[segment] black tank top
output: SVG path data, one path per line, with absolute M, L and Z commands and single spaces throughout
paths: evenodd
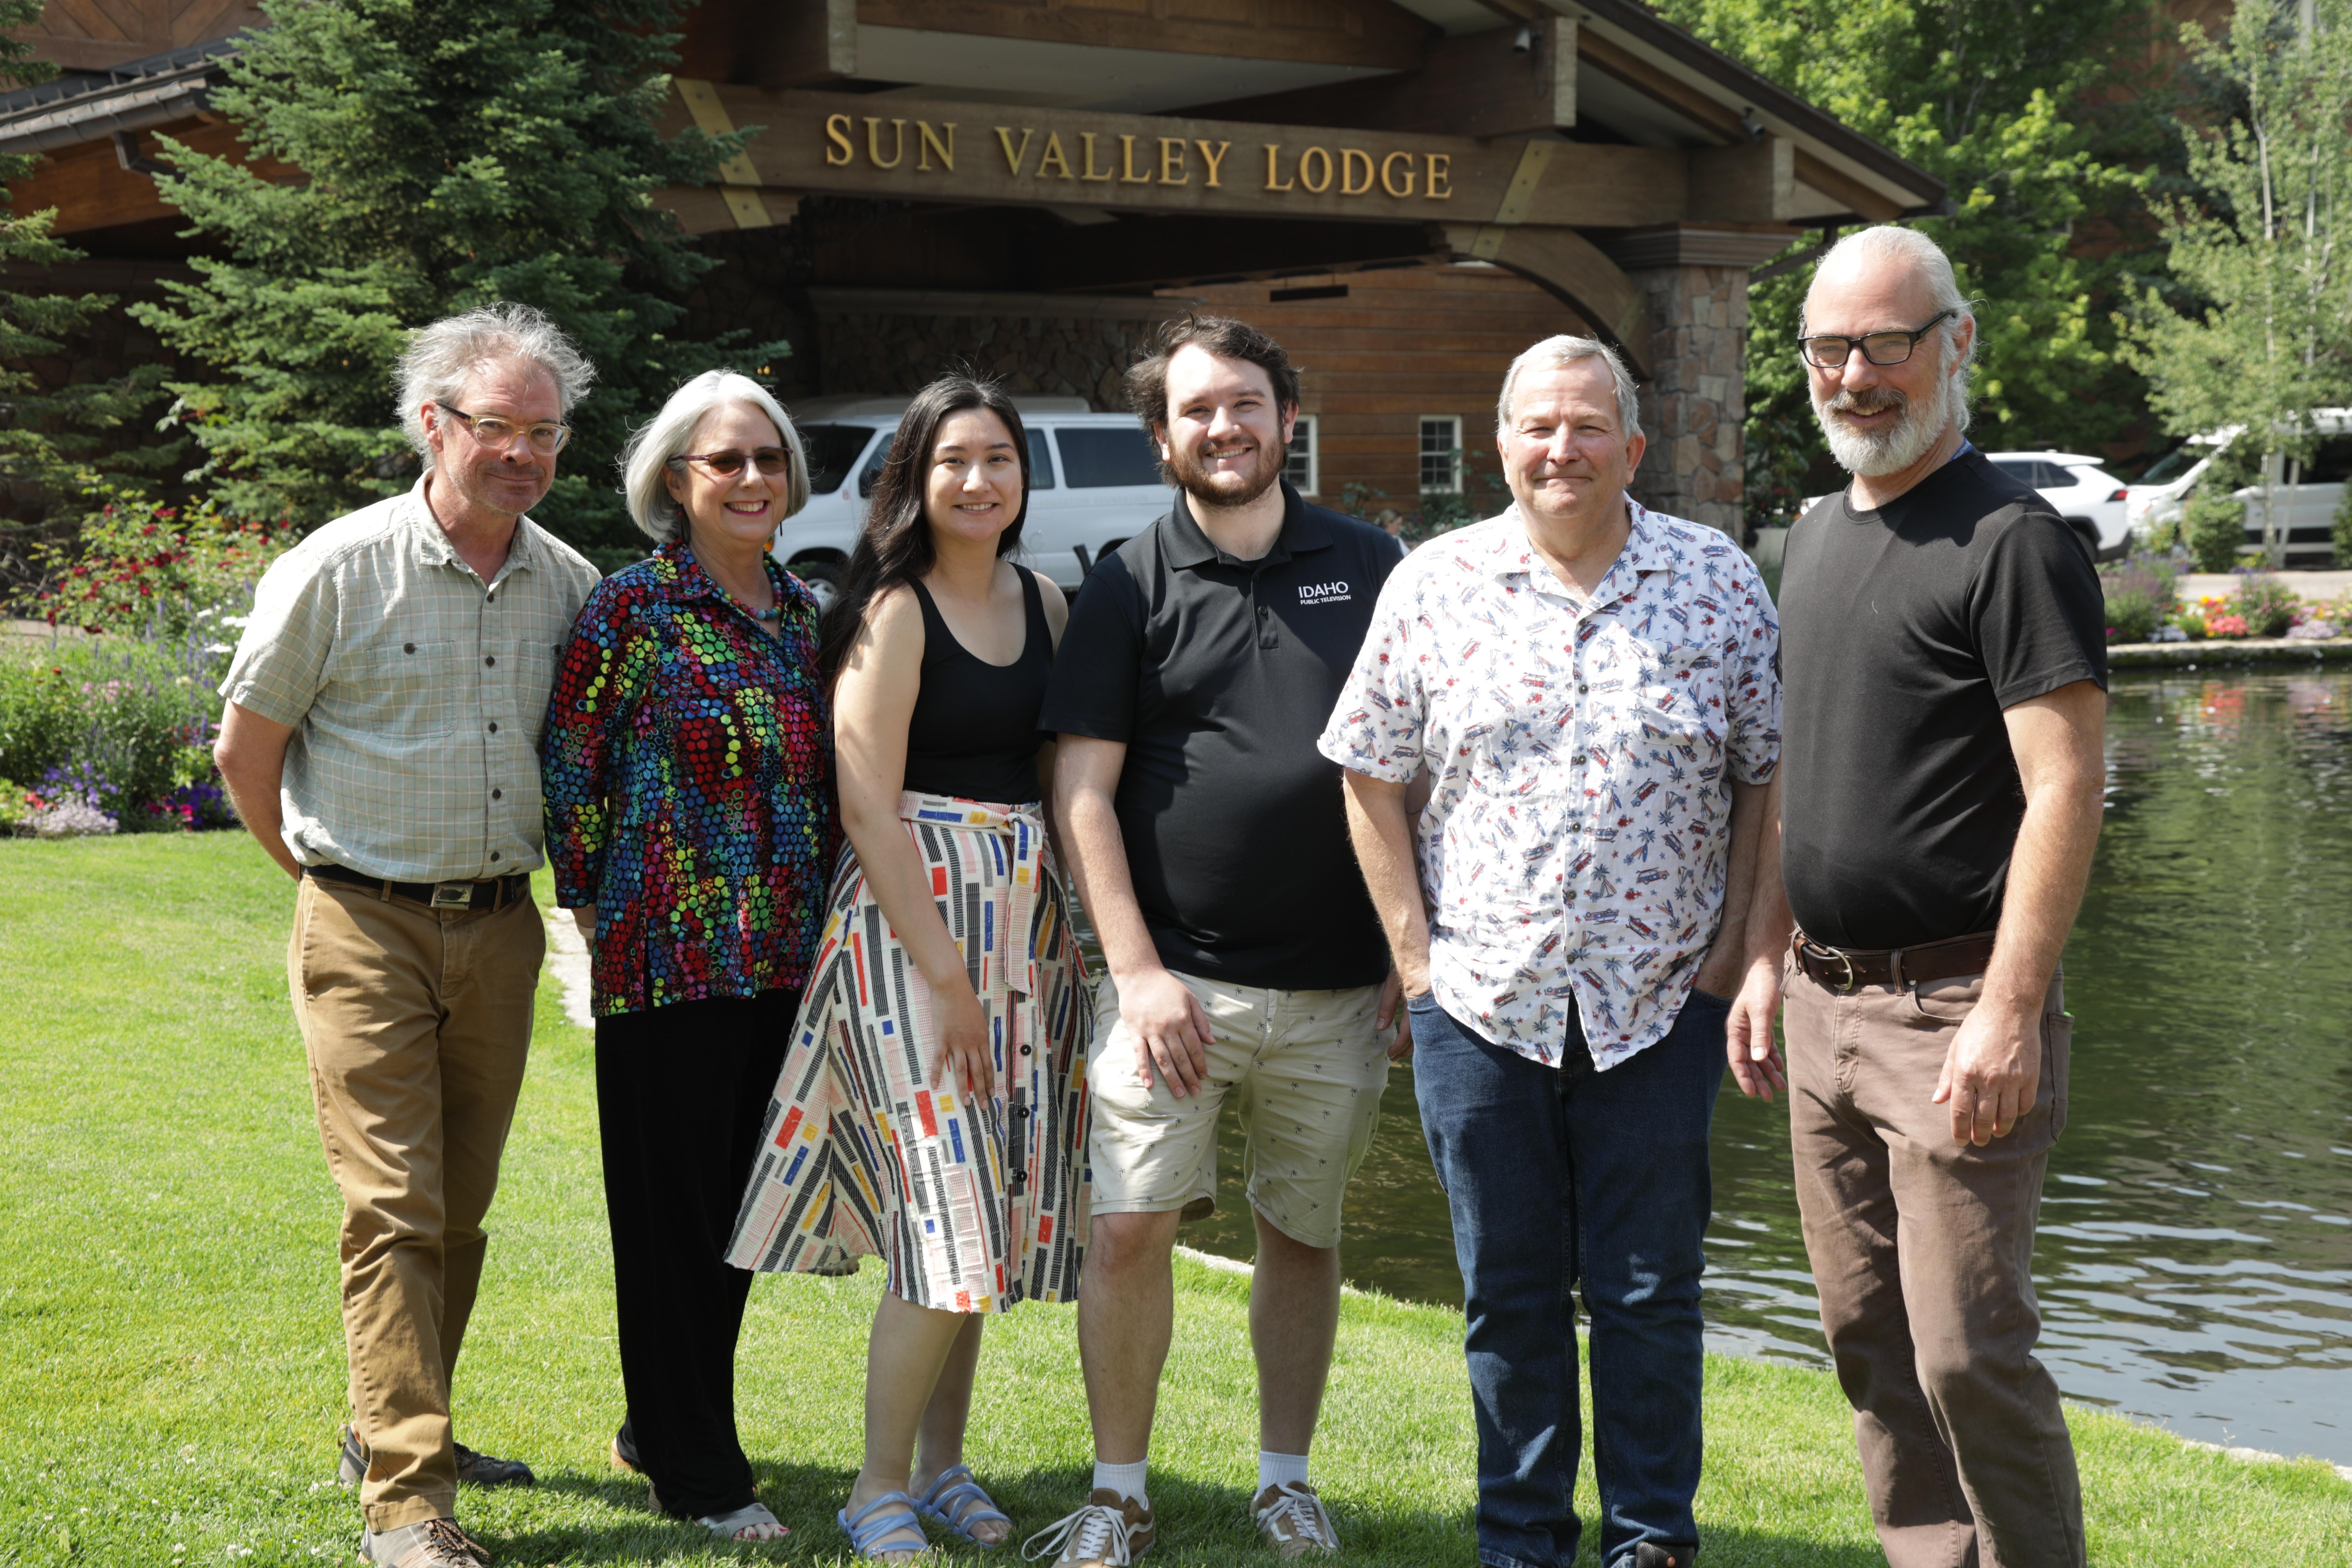
M 1040 742 L 1037 722 L 1046 690 L 1053 658 L 1052 637 L 1034 574 L 1018 567 L 1024 600 L 1025 639 L 1020 657 L 1008 666 L 992 666 L 974 657 L 955 638 L 922 582 L 911 582 L 924 617 L 926 641 L 917 700 L 911 717 L 904 780 L 905 789 L 1000 804 L 1035 803 L 1042 795 L 1035 759 Z

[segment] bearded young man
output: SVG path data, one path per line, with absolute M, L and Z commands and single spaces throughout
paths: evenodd
M 2076 1467 L 2053 1380 L 2032 1354 L 2040 1322 L 2030 1268 L 2044 1167 L 2066 1117 L 2069 1037 L 2058 962 L 2081 898 L 2101 817 L 2105 669 L 2102 594 L 2084 550 L 2044 500 L 1992 467 L 1964 437 L 1975 319 L 1940 248 L 1916 231 L 1880 226 L 1846 237 L 1822 260 L 1809 293 L 1801 344 L 1820 425 L 1852 485 L 1809 511 L 1791 530 L 1782 579 L 1785 747 L 1774 807 L 1781 849 L 1761 858 L 1746 982 L 1729 1020 L 1729 1065 L 1748 1094 L 1784 1086 L 1771 1024 L 1783 987 L 1796 1190 L 1827 1340 L 1851 1404 L 1875 1526 L 1892 1568 L 2079 1568 L 2085 1559 Z
M 1170 324 L 1128 377 L 1129 395 L 1179 491 L 1170 513 L 1096 566 L 1072 609 L 1040 723 L 1059 737 L 1052 795 L 1062 847 L 1106 958 L 1091 1060 L 1093 1204 L 1078 1329 L 1097 1460 L 1088 1502 L 1043 1537 L 1064 1568 L 1130 1563 L 1156 1536 L 1144 1476 L 1158 1385 L 1174 1333 L 1171 1253 L 1179 1222 L 1214 1210 L 1217 1111 L 1235 1095 L 1249 1142 L 1243 1173 L 1259 1241 L 1251 1312 L 1262 1409 L 1255 1522 L 1280 1557 L 1336 1552 L 1338 1538 L 1308 1479 L 1307 1456 L 1337 1334 L 1341 1194 L 1369 1146 L 1389 1068 L 1395 996 L 1381 928 L 1349 849 L 1337 767 L 1317 753 L 1316 738 L 1362 642 L 1381 585 L 1401 560 L 1394 541 L 1372 527 L 1305 502 L 1280 474 L 1299 405 L 1297 377 L 1280 346 L 1245 322 L 1194 317 Z

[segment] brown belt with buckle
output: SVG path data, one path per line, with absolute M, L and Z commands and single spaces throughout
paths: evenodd
M 1866 986 L 1886 986 L 1901 989 L 1916 984 L 1981 973 L 1989 969 L 1994 948 L 1994 932 L 1978 933 L 1908 948 L 1864 952 L 1838 949 L 1813 942 L 1800 930 L 1791 934 L 1791 953 L 1802 973 L 1832 990 L 1843 994 Z
M 431 883 L 408 883 L 371 877 L 337 864 L 324 863 L 304 867 L 305 874 L 315 879 L 359 888 L 385 900 L 398 899 L 421 904 L 436 910 L 499 910 L 529 898 L 529 873 L 521 873 L 503 878 Z

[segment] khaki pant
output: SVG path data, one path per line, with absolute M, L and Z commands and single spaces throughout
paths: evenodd
M 488 1238 L 482 1227 L 523 1076 L 545 931 L 529 898 L 499 911 L 443 911 L 309 878 L 301 881 L 289 956 L 290 989 L 306 1050 L 322 1142 L 345 1207 L 341 1240 L 341 1288 L 354 1430 L 371 1454 L 360 1497 L 370 1530 L 380 1531 L 455 1513 L 456 1473 L 449 1419 L 451 1379 L 480 1278 Z
M 1228 1092 L 1235 1094 L 1244 1137 L 1244 1189 L 1251 1206 L 1289 1237 L 1309 1247 L 1339 1246 L 1345 1186 L 1369 1151 L 1390 1068 L 1386 1035 L 1374 1028 L 1381 986 L 1293 991 L 1254 987 L 1179 973 L 1176 976 L 1197 997 L 1212 1026 L 1205 1077 L 1196 1092 L 1178 1099 L 1158 1071 L 1149 1089 L 1140 1082 L 1139 1038 L 1121 1018 L 1116 986 L 1106 973 L 1097 989 L 1095 1041 L 1089 1059 L 1093 1214 L 1178 1211 L 1189 1221 L 1215 1212 L 1217 1116 Z
M 2085 1560 L 2076 1465 L 2053 1380 L 2032 1353 L 2041 1323 L 2030 1269 L 2044 1169 L 2066 1114 L 2071 1020 L 2063 1014 L 2063 983 L 2053 980 L 2042 1019 L 2042 1059 L 2034 1104 L 2009 1132 L 1981 1148 L 1953 1139 L 1948 1107 L 1930 1102 L 1950 1043 L 1981 992 L 1982 976 L 1840 994 L 1789 965 L 1785 1017 L 1797 1194 L 1826 1337 L 1850 1404 L 1874 1523 L 1891 1568 L 2080 1568 Z

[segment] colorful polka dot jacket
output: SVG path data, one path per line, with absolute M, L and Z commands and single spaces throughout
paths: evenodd
M 782 637 L 772 638 L 719 588 L 679 542 L 603 581 L 579 616 L 554 684 L 542 750 L 548 847 L 561 906 L 597 906 L 593 1009 L 600 1016 L 804 984 L 816 945 L 839 837 L 825 688 L 816 668 L 817 607 L 808 591 L 771 560 L 766 565 L 782 611 Z

